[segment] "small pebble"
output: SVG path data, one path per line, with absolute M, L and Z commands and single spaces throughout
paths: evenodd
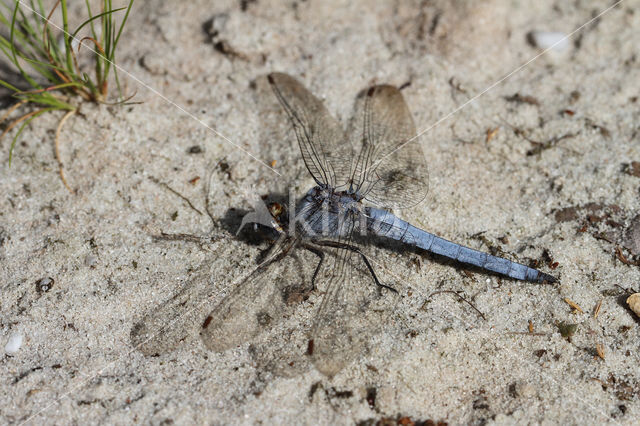
M 518 383 L 515 387 L 515 391 L 517 396 L 524 398 L 531 398 L 535 397 L 537 392 L 535 387 L 531 384 L 527 383 Z
M 97 259 L 95 256 L 91 255 L 87 255 L 84 260 L 84 265 L 88 267 L 93 268 L 97 265 Z
M 8 355 L 14 355 L 19 350 L 21 346 L 23 341 L 23 337 L 21 334 L 17 333 L 12 333 L 14 334 L 11 334 L 8 341 L 5 346 L 5 353 Z
M 202 147 L 198 145 L 194 145 L 194 146 L 189 147 L 187 151 L 188 154 L 199 154 L 204 152 L 204 151 Z
M 629 249 L 634 256 L 640 255 L 640 215 L 636 215 L 632 220 L 630 225 L 625 232 L 624 243 L 625 247 Z
M 640 293 L 635 293 L 633 294 L 627 298 L 626 302 L 631 310 L 635 313 L 640 317 Z
M 532 31 L 526 36 L 530 44 L 541 49 L 546 49 L 551 48 L 555 51 L 565 51 L 569 46 L 569 41 L 565 34 L 560 32 L 538 31 Z
M 35 283 L 37 293 L 38 292 L 47 292 L 53 287 L 54 283 L 55 282 L 53 278 L 49 277 L 46 277 L 39 280 Z

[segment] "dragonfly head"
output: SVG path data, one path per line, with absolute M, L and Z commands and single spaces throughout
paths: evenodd
M 286 210 L 283 204 L 277 202 L 273 202 L 268 204 L 267 208 L 269 212 L 273 219 L 273 223 L 278 226 L 273 226 L 276 230 L 282 231 L 286 224 L 288 218 Z
M 284 215 L 285 211 L 285 209 L 283 205 L 277 202 L 273 202 L 268 205 L 268 210 L 272 217 L 279 223 L 281 223 L 281 220 Z
M 254 224 L 254 229 L 257 229 L 257 225 L 261 225 L 270 228 L 280 233 L 284 232 L 284 229 L 282 225 L 282 220 L 286 218 L 284 206 L 276 201 L 267 205 L 260 201 L 255 205 L 255 210 L 249 212 L 243 216 L 241 224 L 236 233 L 237 236 L 245 226 L 250 223 Z

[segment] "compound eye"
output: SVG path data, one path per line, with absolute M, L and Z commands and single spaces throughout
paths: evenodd
M 268 208 L 270 213 L 274 218 L 278 218 L 283 212 L 283 206 L 279 203 L 275 202 L 270 204 L 269 204 Z

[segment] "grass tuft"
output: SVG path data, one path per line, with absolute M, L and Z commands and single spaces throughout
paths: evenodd
M 66 111 L 56 130 L 56 155 L 60 168 L 60 175 L 65 186 L 69 189 L 63 172 L 58 147 L 58 141 L 61 127 L 68 118 L 75 113 L 82 102 L 107 103 L 109 91 L 109 81 L 113 78 L 117 92 L 114 104 L 125 104 L 131 97 L 125 99 L 115 65 L 116 49 L 134 1 L 130 0 L 126 7 L 114 8 L 111 0 L 101 0 L 101 12 L 94 14 L 88 0 L 84 0 L 88 18 L 79 24 L 74 30 L 70 30 L 67 10 L 68 0 L 58 0 L 46 14 L 41 0 L 16 0 L 10 4 L 0 1 L 0 53 L 13 67 L 18 75 L 16 84 L 0 78 L 0 85 L 11 91 L 16 102 L 0 119 L 0 125 L 16 110 L 28 110 L 10 121 L 0 136 L 0 140 L 17 125 L 21 124 L 13 138 L 9 151 L 9 166 L 17 139 L 28 124 L 40 115 L 52 111 Z M 78 55 L 82 46 L 93 53 L 90 64 L 92 76 L 78 65 Z M 55 12 L 61 14 L 62 28 L 57 27 L 50 21 Z M 82 30 L 89 35 L 79 38 Z M 119 25 L 115 18 L 121 19 Z

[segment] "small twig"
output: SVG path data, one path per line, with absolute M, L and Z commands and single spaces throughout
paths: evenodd
M 21 100 L 9 108 L 5 114 L 1 117 L 0 118 L 0 123 L 4 122 L 5 119 L 14 111 L 22 105 L 28 101 L 26 100 Z
M 594 312 L 594 319 L 597 319 L 599 315 L 601 308 L 603 300 L 604 299 L 601 299 L 596 306 Z
M 198 213 L 200 215 L 204 214 L 192 204 L 190 200 L 172 188 L 167 184 L 163 182 L 152 176 L 148 177 L 155 183 L 161 186 L 162 186 L 180 198 L 188 204 L 188 206 Z
M 210 162 L 208 168 L 209 166 L 210 173 L 208 177 L 206 186 L 205 187 L 205 209 L 209 217 L 214 225 L 216 224 L 216 220 L 211 212 L 209 207 L 210 205 L 210 198 L 211 182 L 213 178 L 215 170 L 224 159 L 224 158 L 217 162 L 215 166 L 211 166 Z
M 51 56 L 49 52 L 50 47 L 48 37 L 47 28 L 50 20 L 55 10 L 58 6 L 61 0 L 57 0 L 44 22 L 42 33 L 43 35 L 43 45 L 48 54 L 48 55 L 51 60 Z M 54 63 L 53 60 L 52 63 Z
M 509 332 L 506 334 L 514 335 L 518 335 L 537 336 L 546 336 L 547 334 L 548 333 L 537 332 L 533 333 L 527 332 Z
M 622 250 L 618 245 L 615 249 L 616 255 L 617 258 L 622 262 L 627 265 L 640 266 L 640 261 L 632 261 L 626 258 L 622 252 Z
M 195 235 L 182 233 L 176 234 L 172 234 L 166 233 L 163 231 L 158 235 L 152 235 L 153 240 L 158 241 L 182 241 L 201 242 L 203 239 Z
M 636 292 L 633 288 L 629 289 L 630 288 L 625 288 L 616 283 L 614 285 L 624 291 L 625 293 L 630 295 L 631 294 L 636 293 Z
M 186 234 L 182 233 L 172 234 L 161 232 L 160 235 L 153 235 L 152 238 L 156 241 L 187 241 L 201 243 L 212 243 L 217 241 L 221 239 L 221 236 L 217 236 L 208 238 L 190 234 Z
M 19 96 L 20 95 L 30 95 L 43 93 L 48 92 L 52 92 L 69 87 L 77 86 L 79 83 L 70 82 L 68 83 L 64 83 L 44 88 L 37 89 L 17 92 L 13 95 Z M 59 98 L 51 94 L 54 98 L 58 99 Z
M 127 102 L 137 95 L 137 91 L 133 91 L 135 92 L 131 95 L 125 98 L 120 101 L 113 102 L 99 101 L 101 104 L 109 106 L 130 105 L 135 105 L 144 103 L 141 101 L 131 102 Z
M 470 302 L 462 296 L 456 292 L 452 290 L 441 290 L 430 294 L 429 297 L 430 298 L 435 295 L 443 293 L 450 293 L 455 295 L 462 300 L 468 304 L 486 321 L 486 318 L 484 314 Z
M 0 136 L 0 140 L 19 123 L 37 114 L 43 110 L 45 108 L 42 108 L 25 114 L 11 122 L 7 127 L 2 133 Z
M 55 137 L 55 153 L 56 157 L 59 167 L 59 173 L 62 181 L 65 187 L 73 194 L 75 194 L 75 192 L 69 185 L 65 177 L 63 163 L 61 159 L 59 147 L 59 138 L 61 130 L 64 124 L 69 117 L 75 114 L 76 110 L 71 110 L 66 113 L 60 121 L 57 127 Z

